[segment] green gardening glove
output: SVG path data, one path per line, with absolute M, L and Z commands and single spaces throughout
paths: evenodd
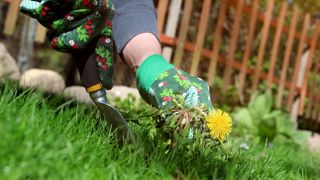
M 173 148 L 176 146 L 178 136 L 179 137 L 185 137 L 191 141 L 187 142 L 195 142 L 196 139 L 200 138 L 204 140 L 198 142 L 214 145 L 211 140 L 215 140 L 220 142 L 221 144 L 230 133 L 232 128 L 232 120 L 229 114 L 219 110 L 215 110 L 210 99 L 209 86 L 205 81 L 197 77 L 191 75 L 175 67 L 169 63 L 160 55 L 155 54 L 150 56 L 142 62 L 137 72 L 137 87 L 143 99 L 155 107 L 161 110 L 159 115 L 160 115 L 159 123 L 156 127 L 161 127 L 161 131 L 167 141 L 166 146 Z
M 138 89 L 143 99 L 150 104 L 157 108 L 162 109 L 170 109 L 172 106 L 174 101 L 177 97 L 182 95 L 184 98 L 184 102 L 185 106 L 189 107 L 206 106 L 208 111 L 214 110 L 210 98 L 209 87 L 207 83 L 201 79 L 197 77 L 192 76 L 185 72 L 176 68 L 171 64 L 168 63 L 162 56 L 158 55 L 152 55 L 145 60 L 139 68 L 137 74 L 137 83 Z
M 99 71 L 99 76 L 103 85 L 107 90 L 112 88 L 113 65 L 112 22 L 111 22 L 114 12 L 114 6 L 110 0 L 50 0 L 37 1 L 29 0 L 23 0 L 20 6 L 20 11 L 38 20 L 43 25 L 49 29 L 49 38 L 51 42 L 51 46 L 56 50 L 66 52 L 73 52 L 80 51 L 90 46 L 95 45 L 95 50 L 96 58 Z

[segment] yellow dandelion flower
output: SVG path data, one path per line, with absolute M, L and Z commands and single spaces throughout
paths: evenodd
M 228 113 L 224 112 L 220 109 L 218 109 L 218 110 L 214 112 L 215 111 L 210 112 L 207 117 L 207 126 L 209 129 L 210 133 L 213 138 L 219 140 L 221 143 L 225 138 L 225 137 L 229 135 L 231 133 L 232 125 L 232 119 L 230 115 Z

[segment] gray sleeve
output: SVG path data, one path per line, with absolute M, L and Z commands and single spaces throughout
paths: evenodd
M 113 34 L 116 46 L 117 46 L 117 52 L 121 53 L 123 49 L 130 40 L 134 37 L 139 34 L 148 32 L 154 34 L 158 38 L 157 22 L 157 18 L 155 8 L 152 0 L 113 0 L 116 9 L 115 14 L 113 18 Z

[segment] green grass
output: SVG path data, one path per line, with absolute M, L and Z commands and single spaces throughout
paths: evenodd
M 148 127 L 134 123 L 130 123 L 137 136 L 137 143 L 120 147 L 115 143 L 115 139 L 110 132 L 105 122 L 97 117 L 97 111 L 80 104 L 68 102 L 62 103 L 58 98 L 46 96 L 38 92 L 30 91 L 19 92 L 14 88 L 7 86 L 0 91 L 0 179 L 140 179 L 159 179 L 186 178 L 196 179 L 200 178 L 219 179 L 264 179 L 268 178 L 277 179 L 315 179 L 320 176 L 320 159 L 304 150 L 291 146 L 274 144 L 272 148 L 252 143 L 249 150 L 240 150 L 241 137 L 231 137 L 225 149 L 194 146 L 193 148 L 178 147 L 167 153 L 160 140 L 153 139 L 146 134 L 150 134 Z M 142 124 L 147 123 L 153 119 L 148 115 L 149 108 L 136 108 L 127 101 L 119 104 L 127 119 L 136 120 Z

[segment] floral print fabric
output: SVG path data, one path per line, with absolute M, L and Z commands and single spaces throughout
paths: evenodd
M 108 89 L 112 89 L 113 63 L 112 25 L 112 18 L 115 10 L 113 5 L 110 0 L 44 0 L 40 1 L 28 0 L 23 0 L 20 5 L 20 11 L 36 19 L 44 26 L 49 29 L 49 40 L 50 38 L 52 48 L 59 51 L 68 52 L 73 52 L 80 51 L 92 45 L 96 46 L 95 51 L 97 64 L 99 71 L 99 77 L 104 87 Z
M 207 83 L 198 77 L 192 76 L 182 70 L 175 68 L 172 69 L 168 70 L 159 75 L 152 85 L 149 91 L 149 99 L 148 101 L 158 108 L 170 108 L 173 102 L 177 95 L 183 95 L 185 99 L 185 104 L 190 107 L 204 105 L 210 109 L 214 109 L 213 108 L 210 98 L 209 88 Z

